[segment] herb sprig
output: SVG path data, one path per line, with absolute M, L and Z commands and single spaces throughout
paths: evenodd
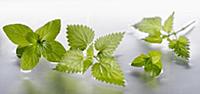
M 134 28 L 140 30 L 138 31 L 144 32 L 148 34 L 149 35 L 145 38 L 143 40 L 150 43 L 154 43 L 161 44 L 165 39 L 169 42 L 168 47 L 173 50 L 173 51 L 177 56 L 182 58 L 186 60 L 188 60 L 190 56 L 189 39 L 182 35 L 178 36 L 177 34 L 184 30 L 196 22 L 194 21 L 177 31 L 176 32 L 173 28 L 174 15 L 174 11 L 164 22 L 163 26 L 160 17 L 151 17 L 142 19 L 142 20 L 134 25 L 133 26 Z M 154 61 L 156 58 L 156 62 L 158 59 L 160 60 L 160 56 L 158 53 L 158 52 L 153 51 L 153 53 L 157 53 L 157 57 L 151 57 L 151 55 L 148 55 L 152 53 L 152 51 L 151 50 L 147 55 L 143 55 L 143 54 L 139 56 L 134 59 L 131 65 L 136 67 L 142 67 L 144 66 L 145 71 L 149 72 L 152 77 L 155 77 L 159 75 L 161 71 L 162 67 L 162 63 L 163 62 L 159 61 L 158 65 L 159 64 L 160 67 L 157 66 L 157 68 L 153 66 L 158 63 L 149 63 L 150 62 L 154 62 Z M 150 64 L 152 66 L 147 66 L 146 63 Z M 149 59 L 150 57 L 154 59 Z M 138 65 L 139 63 L 139 66 Z
M 17 55 L 20 59 L 20 68 L 23 70 L 31 70 L 36 67 L 41 57 L 42 56 L 48 60 L 48 61 L 55 62 L 59 62 L 63 56 L 66 51 L 62 45 L 57 41 L 55 39 L 60 31 L 61 22 L 60 19 L 56 19 L 47 23 L 43 26 L 38 29 L 34 32 L 33 31 L 31 28 L 25 25 L 21 24 L 10 24 L 3 27 L 4 32 L 5 32 L 8 37 L 14 44 L 18 45 L 16 52 Z
M 91 65 L 91 70 L 92 76 L 96 78 L 98 80 L 113 84 L 124 86 L 125 82 L 124 80 L 124 76 L 121 69 L 113 55 L 113 53 L 120 43 L 124 35 L 124 33 L 113 33 L 99 38 L 94 42 L 93 43 L 94 36 L 94 32 L 90 27 L 82 25 L 68 25 L 67 28 L 67 37 L 70 48 L 71 49 L 67 50 L 62 59 L 60 63 L 56 66 L 55 70 L 62 72 L 73 73 L 85 73 L 85 70 L 86 72 Z M 93 53 L 96 52 L 93 50 L 97 50 L 97 54 Z

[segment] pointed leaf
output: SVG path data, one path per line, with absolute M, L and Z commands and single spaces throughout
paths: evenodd
M 72 49 L 76 49 L 83 50 L 87 48 L 88 44 L 90 44 L 92 41 L 94 37 L 94 31 L 90 28 L 86 26 L 80 25 L 68 25 L 67 30 L 67 36 L 69 44 L 69 45 L 71 48 Z
M 123 32 L 124 33 L 119 32 L 121 33 L 115 33 L 111 34 L 98 38 L 95 42 L 95 48 L 98 52 L 99 50 L 98 56 L 100 57 L 104 57 L 111 56 L 120 43 L 125 33 Z
M 124 86 L 125 81 L 124 76 L 121 69 L 120 70 L 120 66 L 117 64 L 115 59 L 113 58 L 101 58 L 103 59 L 99 62 L 94 64 L 92 68 L 92 74 L 97 80 L 104 81 L 104 82 L 118 85 Z
M 10 40 L 14 43 L 18 45 L 25 46 L 29 45 L 30 44 L 26 39 L 26 37 L 25 37 L 27 33 L 32 32 L 33 32 L 28 26 L 21 24 L 9 24 L 11 25 L 7 25 L 3 27 L 3 29 L 6 34 Z
M 60 19 L 57 19 L 53 20 L 47 23 L 43 26 L 36 30 L 36 33 L 39 35 L 41 40 L 46 40 L 51 41 L 55 39 L 60 31 L 61 23 Z

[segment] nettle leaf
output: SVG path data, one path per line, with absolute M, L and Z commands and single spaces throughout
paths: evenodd
M 84 67 L 83 72 L 84 72 L 93 64 L 94 52 L 94 48 L 92 43 L 88 48 L 87 51 L 87 55 L 85 60 L 84 61 Z
M 61 23 L 60 19 L 56 19 L 54 20 L 53 20 L 47 23 L 43 26 L 36 30 L 36 33 L 40 36 L 40 40 L 44 40 L 51 41 L 55 40 L 55 39 L 60 31 Z
M 39 59 L 41 56 L 40 51 L 39 53 L 39 48 L 37 46 L 31 45 L 32 46 L 28 46 L 25 48 L 21 58 L 20 67 L 22 70 L 31 70 L 38 64 L 39 60 Z
M 149 73 L 150 76 L 154 77 L 158 76 L 161 72 L 162 68 L 161 55 L 162 54 L 158 51 L 150 51 L 149 53 L 145 55 L 146 54 L 142 54 L 134 59 L 132 62 L 131 66 L 138 67 L 144 67 L 145 72 Z
M 120 66 L 117 64 L 115 59 L 113 58 L 102 58 L 99 62 L 94 64 L 92 67 L 92 75 L 98 80 L 113 84 L 124 86 L 125 82 L 124 80 L 124 76 L 121 69 L 120 70 Z
M 26 39 L 26 34 L 30 32 L 34 32 L 27 26 L 22 24 L 9 24 L 11 25 L 7 25 L 3 27 L 4 32 L 5 32 L 9 39 L 14 43 L 21 46 L 26 46 L 30 44 Z
M 143 20 L 138 23 L 134 25 L 134 28 L 138 29 L 139 31 L 144 32 L 149 34 L 149 36 L 147 36 L 144 40 L 148 42 L 155 43 L 160 43 L 162 42 L 161 33 L 161 31 L 160 33 L 162 27 L 161 22 L 161 18 L 159 17 L 150 17 L 152 18 L 147 18 L 141 19 Z
M 59 42 L 55 41 L 46 41 L 42 43 L 42 46 L 40 46 L 40 50 L 43 56 L 49 61 L 53 62 L 57 62 L 61 61 L 61 60 L 64 55 L 66 51 L 65 49 Z
M 84 57 L 84 56 L 81 50 L 68 50 L 65 54 L 61 62 L 56 66 L 55 70 L 59 71 L 64 72 L 72 73 L 83 72 L 84 66 L 84 61 L 83 63 Z
M 149 35 L 149 36 L 143 39 L 144 40 L 147 42 L 154 43 L 161 43 L 162 42 L 162 38 L 159 36 L 153 36 Z
M 190 55 L 189 49 L 190 51 L 189 46 L 189 40 L 184 36 L 180 36 L 176 41 L 176 39 L 169 41 L 169 48 L 173 49 L 174 52 L 179 56 L 183 58 L 187 59 L 191 56 Z
M 82 51 L 86 49 L 88 45 L 89 44 L 91 43 L 94 37 L 94 31 L 90 28 L 86 26 L 80 25 L 68 25 L 67 28 L 67 34 L 68 34 L 67 36 L 69 44 L 69 45 L 71 48 L 72 49 L 77 49 L 82 50 Z
M 174 15 L 174 11 L 167 19 L 164 23 L 163 30 L 168 33 L 170 33 L 173 29 L 173 25 Z
M 98 56 L 101 57 L 106 57 L 111 56 L 120 43 L 125 33 L 123 32 L 119 32 L 121 33 L 114 33 L 98 38 L 95 42 L 95 48 L 98 52 L 99 50 Z

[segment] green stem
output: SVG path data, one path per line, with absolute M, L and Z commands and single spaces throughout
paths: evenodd
M 174 32 L 168 35 L 169 36 L 174 35 L 177 36 L 175 35 L 186 29 L 196 22 L 197 21 L 192 21 L 192 22 L 180 29 L 176 32 Z

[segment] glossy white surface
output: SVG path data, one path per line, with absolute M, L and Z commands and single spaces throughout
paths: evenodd
M 48 91 L 52 94 L 61 94 L 65 92 L 72 94 L 149 94 L 199 94 L 200 80 L 200 65 L 199 61 L 200 55 L 199 51 L 200 45 L 199 46 L 200 40 L 200 26 L 199 22 L 200 14 L 199 0 L 124 0 L 100 0 L 96 1 L 92 0 L 43 0 L 45 1 L 37 0 L 28 1 L 26 0 L 0 0 L 0 28 L 1 26 L 0 38 L 0 94 L 29 94 L 24 91 L 40 91 L 36 93 L 32 92 L 34 94 L 44 94 Z M 95 31 L 96 37 L 113 32 L 127 32 L 123 40 L 115 53 L 118 57 L 117 59 L 126 77 L 127 84 L 125 88 L 99 82 L 93 79 L 89 71 L 84 75 L 71 75 L 55 73 L 51 69 L 55 66 L 42 59 L 41 58 L 40 64 L 30 73 L 22 73 L 18 66 L 19 62 L 15 54 L 16 46 L 9 41 L 2 29 L 4 25 L 12 23 L 22 23 L 31 27 L 35 30 L 46 22 L 59 17 L 62 21 L 62 29 L 57 38 L 67 49 L 66 33 L 65 29 L 67 24 L 84 24 L 92 27 Z M 160 16 L 165 20 L 173 11 L 175 11 L 175 22 L 174 28 L 178 29 L 190 22 L 196 20 L 195 28 L 187 36 L 190 40 L 191 56 L 189 65 L 181 64 L 181 61 L 173 61 L 174 57 L 164 42 L 164 46 L 155 45 L 151 46 L 140 40 L 140 35 L 130 26 L 145 17 Z M 142 76 L 143 70 L 139 69 L 135 69 L 129 65 L 133 58 L 142 53 L 145 53 L 152 49 L 157 49 L 163 51 L 163 58 L 164 70 L 162 75 L 156 80 L 149 79 Z M 60 77 L 56 75 L 65 75 Z

